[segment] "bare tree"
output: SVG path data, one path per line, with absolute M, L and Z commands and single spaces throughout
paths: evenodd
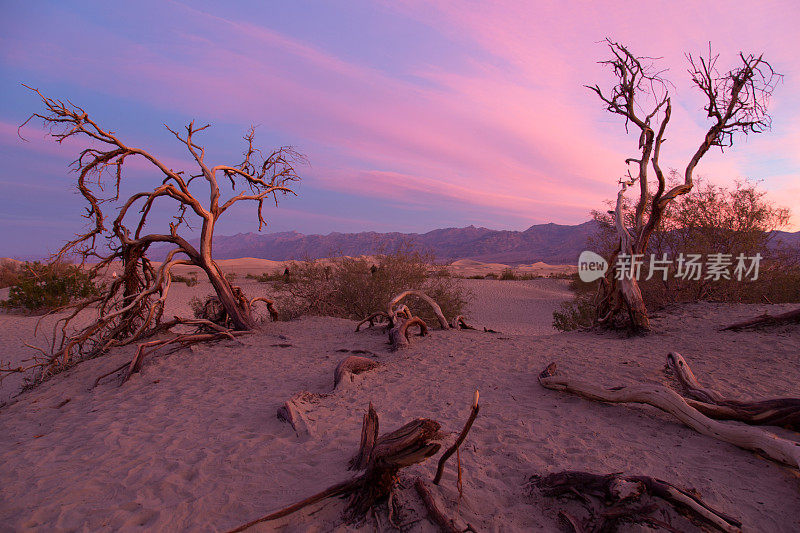
M 626 178 L 620 180 L 621 187 L 616 202 L 615 221 L 619 244 L 609 261 L 613 267 L 622 253 L 630 257 L 645 253 L 650 237 L 659 224 L 666 207 L 677 197 L 687 193 L 693 188 L 693 172 L 702 157 L 713 147 L 723 148 L 732 146 L 737 133 L 760 133 L 770 128 L 771 118 L 767 111 L 768 100 L 781 77 L 762 56 L 739 54 L 739 65 L 722 74 L 717 67 L 718 55 L 714 55 L 709 47 L 708 57 L 687 56 L 691 80 L 704 96 L 706 101 L 704 107 L 711 124 L 697 149 L 685 167 L 682 182 L 669 188 L 659 160 L 672 110 L 668 84 L 654 65 L 654 58 L 635 56 L 622 44 L 606 39 L 612 58 L 600 64 L 608 65 L 613 71 L 617 83 L 608 91 L 597 86 L 586 86 L 597 94 L 609 112 L 624 117 L 626 132 L 631 124 L 640 132 L 637 155 L 626 160 L 629 167 Z M 610 323 L 626 311 L 633 330 L 645 331 L 650 329 L 647 311 L 637 282 L 633 274 L 634 264 L 631 260 L 629 273 L 618 278 L 616 269 L 611 267 L 601 286 L 597 301 L 597 323 Z M 639 196 L 634 209 L 632 225 L 627 223 L 623 211 L 625 191 L 639 182 Z M 650 192 L 649 167 L 656 176 L 656 192 Z
M 181 319 L 162 321 L 164 305 L 171 283 L 171 269 L 177 265 L 197 266 L 206 274 L 224 311 L 227 329 L 241 332 L 254 328 L 251 304 L 239 287 L 231 284 L 212 257 L 212 242 L 215 226 L 222 215 L 240 201 L 254 203 L 260 230 L 265 224 L 262 212 L 265 201 L 278 201 L 279 195 L 294 194 L 292 186 L 299 178 L 294 167 L 306 159 L 289 146 L 265 153 L 254 147 L 254 128 L 245 135 L 244 159 L 240 163 L 211 165 L 205 161 L 205 148 L 196 143 L 196 135 L 210 126 L 195 127 L 191 122 L 183 134 L 166 127 L 188 151 L 197 167 L 194 173 L 174 170 L 148 151 L 128 145 L 113 132 L 100 126 L 81 108 L 71 103 L 46 97 L 32 88 L 41 99 L 45 111 L 32 115 L 21 127 L 34 119 L 41 119 L 57 143 L 74 138 L 87 143 L 72 166 L 77 175 L 77 189 L 86 201 L 87 230 L 65 244 L 56 255 L 56 259 L 76 258 L 94 275 L 101 274 L 120 261 L 123 269 L 98 296 L 68 306 L 68 312 L 56 321 L 47 356 L 38 362 L 44 376 L 66 366 L 72 359 L 96 356 L 114 346 L 129 344 L 180 323 L 203 323 Z M 145 160 L 160 177 L 153 189 L 134 193 L 126 199 L 120 196 L 124 165 L 136 157 Z M 169 200 L 176 211 L 167 231 L 160 233 L 150 232 L 150 215 Z M 199 246 L 194 246 L 180 232 L 187 230 L 192 216 L 200 221 Z M 147 252 L 153 244 L 167 245 L 166 259 L 158 265 L 147 258 Z M 87 324 L 76 320 L 80 312 L 97 307 L 96 317 Z M 225 198 L 222 193 L 220 179 L 231 185 L 232 193 Z M 119 208 L 117 216 L 109 220 L 108 209 Z M 208 202 L 200 201 L 202 189 L 207 190 Z

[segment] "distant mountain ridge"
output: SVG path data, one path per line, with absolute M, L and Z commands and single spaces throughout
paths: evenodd
M 408 242 L 415 250 L 432 253 L 438 260 L 468 259 L 509 264 L 543 262 L 551 264 L 574 264 L 582 250 L 586 248 L 587 239 L 597 227 L 593 220 L 577 225 L 542 224 L 532 226 L 524 231 L 496 230 L 472 226 L 461 228 L 436 229 L 426 233 L 375 232 L 315 234 L 306 235 L 295 231 L 271 233 L 242 233 L 230 236 L 217 236 L 214 240 L 214 257 L 220 259 L 250 257 L 277 260 L 285 260 L 309 258 L 314 259 L 339 254 L 352 256 L 370 254 L 383 250 L 391 251 Z
M 592 220 L 578 225 L 562 225 L 551 223 L 534 225 L 523 231 L 495 230 L 474 226 L 438 229 L 425 233 L 375 232 L 315 234 L 306 235 L 295 231 L 270 233 L 242 233 L 230 236 L 219 236 L 214 238 L 214 257 L 220 259 L 231 259 L 250 257 L 275 260 L 314 259 L 340 254 L 352 256 L 373 254 L 381 250 L 391 251 L 406 243 L 419 251 L 432 253 L 439 260 L 469 259 L 513 265 L 541 262 L 552 264 L 576 264 L 580 252 L 587 248 L 587 239 L 597 231 L 597 223 Z M 800 232 L 777 232 L 773 241 L 800 250 Z

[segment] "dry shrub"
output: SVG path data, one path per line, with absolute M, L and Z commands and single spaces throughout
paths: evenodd
M 384 253 L 371 257 L 337 257 L 329 260 L 317 261 L 306 260 L 292 263 L 288 268 L 290 273 L 286 280 L 279 283 L 278 288 L 289 295 L 289 303 L 281 303 L 282 308 L 291 305 L 300 313 L 359 319 L 378 310 L 385 310 L 392 297 L 407 289 L 421 290 L 434 299 L 440 305 L 445 316 L 452 317 L 462 313 L 468 298 L 465 290 L 458 281 L 450 276 L 446 266 L 434 264 L 433 256 L 403 249 L 391 253 Z M 405 302 L 414 314 L 429 322 L 436 318 L 426 304 L 413 297 L 408 297 Z
M 0 261 L 0 289 L 11 286 L 16 285 L 19 279 L 20 271 L 20 264 L 11 260 L 4 259 Z

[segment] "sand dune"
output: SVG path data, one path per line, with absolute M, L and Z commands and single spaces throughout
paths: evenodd
M 177 531 L 224 530 L 291 503 L 352 475 L 345 468 L 359 441 L 361 418 L 370 401 L 374 404 L 386 432 L 416 417 L 432 417 L 450 431 L 458 431 L 466 418 L 474 389 L 481 390 L 482 410 L 462 450 L 464 497 L 458 504 L 454 468 L 448 468 L 441 486 L 451 512 L 457 511 L 479 531 L 557 531 L 560 503 L 527 493 L 526 482 L 530 475 L 569 469 L 651 475 L 699 490 L 710 504 L 744 521 L 746 531 L 790 532 L 800 530 L 800 479 L 797 472 L 690 430 L 653 408 L 599 404 L 541 388 L 535 380 L 540 369 L 556 360 L 565 371 L 609 386 L 635 382 L 661 382 L 665 354 L 672 349 L 684 353 L 707 384 L 729 395 L 798 395 L 800 339 L 795 332 L 719 333 L 718 326 L 762 312 L 766 306 L 700 304 L 678 307 L 653 319 L 659 334 L 630 339 L 592 333 L 556 334 L 550 326 L 552 309 L 570 295 L 563 280 L 510 281 L 462 280 L 475 295 L 468 314 L 472 322 L 501 332 L 436 330 L 404 351 L 390 353 L 384 335 L 374 329 L 355 334 L 353 321 L 318 317 L 268 324 L 252 336 L 148 358 L 142 372 L 121 388 L 109 380 L 91 390 L 93 379 L 131 357 L 132 346 L 82 364 L 21 396 L 0 411 L 0 530 L 120 530 Z M 373 531 L 373 525 L 345 526 L 337 519 L 346 502 L 335 499 L 254 531 Z M 299 436 L 275 415 L 280 404 L 302 389 L 317 395 L 309 416 L 310 436 Z M 333 391 L 333 369 L 348 350 L 363 350 L 382 365 L 346 386 Z M 0 358 L 8 357 L 30 334 L 34 318 L 0 314 Z M 414 521 L 407 531 L 435 531 L 410 491 L 401 491 L 405 508 L 399 521 Z M 207 282 L 190 289 L 178 283 L 167 313 L 181 312 L 192 295 L 208 293 Z M 245 290 L 254 295 L 268 292 L 267 286 L 246 280 Z M 435 465 L 429 461 L 411 470 L 431 477 Z M 236 268 L 254 264 L 242 259 Z

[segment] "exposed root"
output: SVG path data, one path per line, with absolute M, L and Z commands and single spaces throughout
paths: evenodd
M 394 319 L 399 315 L 398 306 L 402 300 L 408 296 L 416 296 L 429 304 L 436 316 L 442 329 L 449 329 L 450 327 L 439 305 L 430 297 L 423 292 L 418 290 L 405 290 L 393 298 L 389 303 L 387 307 L 387 313 L 390 319 Z
M 764 455 L 774 460 L 796 468 L 800 468 L 800 443 L 781 438 L 756 427 L 727 424 L 707 417 L 698 410 L 692 407 L 676 392 L 666 387 L 657 385 L 639 385 L 616 387 L 612 389 L 605 389 L 593 383 L 569 378 L 558 375 L 556 364 L 552 362 L 539 376 L 539 383 L 545 388 L 573 393 L 590 400 L 614 403 L 646 403 L 671 414 L 684 424 L 700 433 Z
M 380 323 L 386 321 L 388 321 L 389 317 L 386 312 L 379 311 L 370 315 L 362 320 L 357 326 L 355 331 L 357 332 L 361 329 L 359 328 L 366 323 L 368 323 L 370 328 L 374 327 L 376 322 Z
M 397 325 L 389 331 L 389 340 L 394 350 L 405 347 L 409 345 L 409 328 L 416 326 L 419 328 L 419 335 L 424 336 L 428 334 L 428 328 L 425 322 L 419 317 L 414 317 L 404 320 L 401 319 Z
M 753 425 L 770 425 L 777 426 L 800 432 L 800 398 L 781 398 L 756 401 L 742 401 L 727 399 L 714 390 L 702 387 L 692 372 L 684 358 L 676 352 L 670 352 L 667 357 L 667 366 L 672 372 L 680 383 L 684 396 L 688 396 L 685 403 L 711 418 L 722 420 L 736 420 Z
M 277 412 L 278 419 L 289 423 L 295 431 L 298 437 L 307 437 L 313 435 L 312 427 L 305 413 L 310 410 L 310 405 L 317 402 L 320 395 L 315 394 L 307 391 L 302 391 L 295 394 L 280 407 Z
M 429 515 L 442 533 L 462 533 L 464 529 L 456 527 L 455 520 L 448 517 L 437 503 L 428 483 L 421 478 L 417 477 L 414 482 L 414 487 L 421 498 Z
M 265 297 L 256 297 L 251 299 L 249 304 L 251 308 L 256 302 L 264 302 L 266 305 L 270 316 L 272 321 L 277 321 L 279 317 L 277 312 L 274 306 L 274 301 L 269 299 Z
M 349 382 L 353 380 L 354 376 L 373 369 L 380 365 L 379 363 L 371 359 L 355 356 L 350 356 L 341 360 L 334 371 L 334 388 L 337 388 L 343 380 Z
M 563 510 L 559 515 L 569 524 L 573 531 L 614 531 L 620 523 L 629 522 L 664 527 L 669 530 L 679 531 L 652 516 L 657 509 L 668 506 L 682 513 L 695 523 L 713 527 L 721 531 L 732 533 L 740 532 L 742 525 L 740 521 L 713 508 L 704 502 L 696 491 L 682 489 L 668 482 L 645 476 L 624 476 L 620 474 L 598 475 L 584 472 L 564 471 L 542 477 L 537 475 L 531 477 L 530 482 L 546 496 L 573 496 L 583 502 L 591 517 L 583 524 Z M 592 501 L 589 496 L 593 497 L 597 502 Z M 599 510 L 600 505 L 605 509 Z
M 451 322 L 450 327 L 454 329 L 462 329 L 475 330 L 476 328 L 466 323 L 464 315 L 457 315 Z

